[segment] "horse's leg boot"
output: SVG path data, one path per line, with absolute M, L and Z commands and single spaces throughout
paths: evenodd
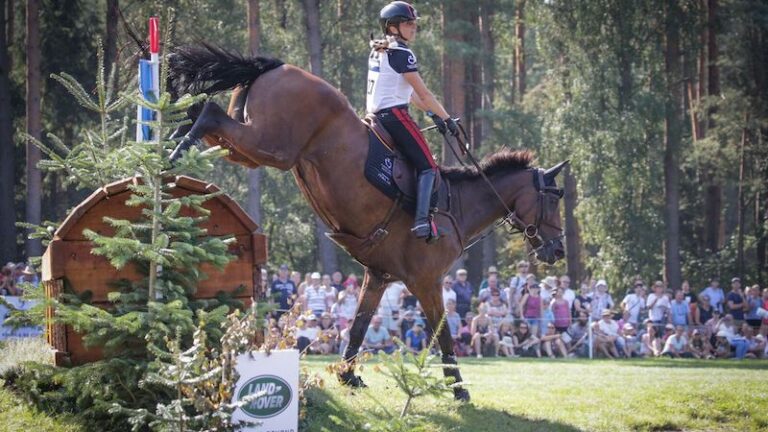
M 429 217 L 429 213 L 432 189 L 434 184 L 435 176 L 435 172 L 432 168 L 428 170 L 422 171 L 418 174 L 417 191 L 417 199 L 414 225 L 411 231 L 419 238 L 429 239 L 431 237 L 437 237 L 437 231 L 436 227 Z
M 353 369 L 348 369 L 338 375 L 340 382 L 344 385 L 356 388 L 366 388 L 367 386 L 359 376 L 355 375 Z

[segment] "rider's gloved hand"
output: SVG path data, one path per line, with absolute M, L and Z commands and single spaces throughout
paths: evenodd
M 447 129 L 445 121 L 435 114 L 431 114 L 430 116 L 439 132 L 444 135 L 446 133 Z
M 448 119 L 444 120 L 445 126 L 450 133 L 455 137 L 459 137 L 460 135 L 460 131 L 457 121 L 450 117 Z

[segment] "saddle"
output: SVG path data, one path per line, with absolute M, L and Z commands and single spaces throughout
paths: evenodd
M 413 215 L 415 209 L 418 174 L 416 170 L 397 148 L 393 139 L 375 115 L 368 114 L 363 121 L 369 132 L 369 153 L 366 161 L 365 176 L 370 182 L 386 195 L 395 200 L 400 199 L 402 208 Z M 448 212 L 450 205 L 450 196 L 447 183 L 443 180 L 438 169 L 431 199 L 431 206 L 433 210 L 438 209 Z

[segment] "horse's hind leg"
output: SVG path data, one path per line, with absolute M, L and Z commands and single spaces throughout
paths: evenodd
M 440 322 L 444 316 L 444 306 L 442 300 L 442 290 L 440 286 L 435 286 L 421 292 L 427 294 L 418 297 L 430 326 L 434 331 L 440 326 Z M 441 360 L 443 364 L 450 365 L 457 365 L 453 347 L 453 340 L 447 323 L 443 323 L 441 330 L 438 336 L 438 342 L 442 355 Z M 444 376 L 452 378 L 454 383 L 458 383 L 463 382 L 458 366 L 443 368 Z M 455 399 L 468 402 L 470 398 L 469 392 L 462 387 L 458 386 L 453 388 Z
M 366 268 L 364 278 L 359 297 L 359 302 L 355 317 L 352 323 L 349 334 L 349 343 L 343 355 L 343 359 L 346 363 L 347 368 L 339 374 L 340 381 L 344 384 L 356 387 L 364 386 L 363 380 L 354 374 L 354 368 L 358 352 L 367 331 L 369 324 L 377 309 L 385 289 L 388 284 L 381 275 L 371 270 Z

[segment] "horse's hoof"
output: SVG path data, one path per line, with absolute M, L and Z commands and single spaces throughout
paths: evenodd
M 344 385 L 356 388 L 366 388 L 367 386 L 360 377 L 356 376 L 353 371 L 347 371 L 339 374 L 339 381 Z
M 459 387 L 458 388 L 454 388 L 454 398 L 456 401 L 465 402 L 470 402 L 470 395 L 469 393 L 466 389 Z

